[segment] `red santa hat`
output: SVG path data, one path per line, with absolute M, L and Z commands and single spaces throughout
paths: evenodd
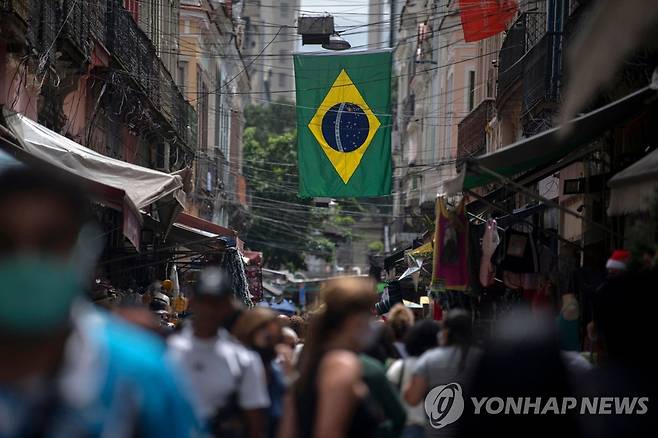
M 624 250 L 614 250 L 611 256 L 608 260 L 606 264 L 606 268 L 609 269 L 623 270 L 627 269 L 627 264 L 630 259 L 631 255 L 630 251 Z

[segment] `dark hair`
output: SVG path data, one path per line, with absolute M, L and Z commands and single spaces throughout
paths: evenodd
M 417 357 L 421 355 L 426 351 L 437 346 L 438 342 L 437 336 L 439 332 L 440 328 L 439 324 L 433 320 L 422 320 L 411 327 L 405 338 L 405 345 L 407 352 L 410 356 Z
M 306 320 L 302 317 L 298 315 L 294 315 L 289 318 L 289 327 L 294 330 L 300 339 L 304 339 L 306 332 L 306 328 L 307 324 Z
M 378 360 L 384 365 L 388 359 L 399 359 L 400 355 L 394 344 L 395 340 L 395 336 L 390 326 L 381 322 L 376 330 L 376 336 L 372 343 L 365 348 L 363 354 Z
M 8 198 L 15 195 L 26 196 L 33 194 L 42 194 L 56 199 L 67 206 L 67 210 L 76 226 L 81 227 L 89 218 L 89 201 L 83 189 L 71 178 L 63 176 L 61 173 L 43 169 L 36 169 L 21 165 L 0 172 L 0 204 Z
M 157 299 L 153 299 L 149 304 L 149 310 L 154 311 L 168 310 L 167 309 L 167 305 L 164 301 Z
M 559 400 L 566 396 L 575 396 L 567 370 L 556 338 L 555 319 L 546 314 L 533 313 L 528 309 L 519 308 L 509 312 L 498 321 L 493 332 L 494 337 L 485 344 L 484 352 L 474 363 L 473 373 L 469 375 L 469 397 L 483 397 L 495 394 L 503 400 L 517 400 L 524 397 L 544 397 L 544 401 L 551 397 L 555 397 Z M 581 421 L 578 416 L 568 412 L 564 415 L 475 415 L 473 409 L 467 409 L 460 421 L 460 425 L 463 429 L 458 436 L 469 437 L 490 435 L 499 436 L 503 430 L 506 437 L 525 437 L 529 435 L 528 431 L 533 431 L 532 437 L 562 436 L 575 437 L 588 436 L 579 429 Z M 579 388 L 587 394 L 585 388 Z M 587 423 L 588 430 L 592 424 Z M 628 434 L 633 437 L 639 434 Z
M 448 312 L 442 323 L 444 330 L 447 330 L 447 344 L 453 346 L 459 347 L 461 352 L 459 370 L 463 371 L 465 367 L 470 347 L 473 339 L 472 320 L 470 313 L 461 309 L 456 309 Z
M 647 355 L 648 342 L 646 336 L 654 331 L 655 311 L 658 300 L 653 290 L 658 281 L 658 273 L 654 271 L 632 271 L 607 280 L 596 292 L 594 306 L 594 321 L 610 359 L 635 366 L 648 367 L 656 363 L 652 355 Z M 638 300 L 628 299 L 628 295 L 630 291 L 638 293 Z

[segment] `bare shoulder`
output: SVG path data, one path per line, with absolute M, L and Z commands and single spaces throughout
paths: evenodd
M 361 364 L 359 358 L 355 353 L 345 350 L 338 350 L 330 352 L 325 355 L 320 363 L 318 372 L 319 374 L 321 385 L 333 386 L 334 385 L 344 385 L 353 384 L 359 381 L 361 374 Z

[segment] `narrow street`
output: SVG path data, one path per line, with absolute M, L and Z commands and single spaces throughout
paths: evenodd
M 0 338 L 0 438 L 49 437 L 393 438 L 554 437 L 603 438 L 656 436 L 658 375 L 651 351 L 658 267 L 658 0 L 0 0 Z

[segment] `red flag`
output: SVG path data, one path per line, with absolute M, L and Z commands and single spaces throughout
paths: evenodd
M 518 9 L 518 4 L 516 0 L 460 0 L 460 13 L 465 42 L 473 42 L 481 40 L 506 30 L 508 24 L 515 16 Z

